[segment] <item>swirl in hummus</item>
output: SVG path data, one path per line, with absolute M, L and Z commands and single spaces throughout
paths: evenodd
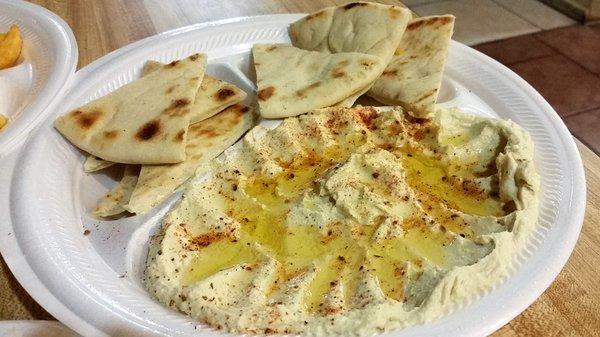
M 233 332 L 364 335 L 419 324 L 436 318 L 493 286 L 506 277 L 537 221 L 537 199 L 539 178 L 533 167 L 533 145 L 527 133 L 513 122 L 472 116 L 457 110 L 440 109 L 433 120 L 414 119 L 397 108 L 328 108 L 287 120 L 271 131 L 257 126 L 246 135 L 204 179 L 189 186 L 183 198 L 165 218 L 161 231 L 152 239 L 144 283 L 157 300 L 213 326 Z

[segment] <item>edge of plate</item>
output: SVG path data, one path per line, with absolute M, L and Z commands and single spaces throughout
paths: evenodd
M 69 25 L 60 17 L 51 11 L 43 7 L 23 1 L 12 1 L 0 0 L 0 4 L 22 11 L 33 13 L 32 16 L 40 21 L 44 21 L 49 26 L 54 27 L 54 33 L 48 33 L 51 38 L 51 43 L 62 50 L 55 55 L 54 69 L 50 72 L 49 77 L 38 95 L 21 113 L 22 115 L 6 128 L 0 136 L 0 158 L 13 151 L 19 144 L 23 144 L 25 139 L 31 136 L 33 130 L 38 127 L 52 109 L 63 97 L 67 89 L 72 83 L 78 60 L 78 49 L 75 37 Z M 39 98 L 45 96 L 43 100 Z M 64 50 L 64 54 L 60 53 Z

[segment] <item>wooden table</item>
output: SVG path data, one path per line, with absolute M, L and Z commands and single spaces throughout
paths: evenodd
M 263 14 L 309 12 L 328 6 L 348 2 L 343 0 L 205 0 L 201 1 L 185 0 L 34 0 L 39 4 L 53 11 L 63 18 L 73 29 L 79 48 L 79 69 L 113 50 L 137 40 L 167 30 L 191 24 L 233 17 Z M 586 215 L 581 236 L 569 261 L 554 283 L 532 306 L 501 329 L 493 336 L 600 336 L 600 158 L 577 140 L 583 160 L 587 179 L 588 195 Z M 13 278 L 2 260 L 0 266 L 0 319 L 53 319 L 33 301 Z M 399 4 L 392 0 L 385 0 L 381 3 Z

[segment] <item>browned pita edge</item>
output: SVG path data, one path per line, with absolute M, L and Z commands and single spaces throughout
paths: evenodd
M 135 186 L 137 183 L 138 177 L 140 170 L 140 165 L 123 165 L 123 175 L 119 183 L 105 195 L 101 198 L 93 211 L 92 210 L 93 215 L 102 218 L 107 218 L 114 217 L 126 212 L 125 207 L 128 203 Z
M 387 97 L 375 92 L 377 85 L 377 80 L 371 90 L 367 91 L 367 95 L 381 103 L 388 105 L 398 105 L 404 108 L 412 116 L 418 118 L 429 118 L 433 116 L 435 112 L 435 102 L 439 93 L 442 78 L 440 77 L 436 88 L 422 93 L 417 102 L 407 102 Z M 436 16 L 418 17 L 410 21 L 405 31 L 405 35 L 398 48 L 397 53 L 405 53 L 406 48 L 402 49 L 407 34 L 423 29 L 429 26 L 434 26 L 436 31 L 442 26 L 450 24 L 454 26 L 455 17 L 451 15 L 434 15 Z M 394 58 L 382 74 L 379 79 L 398 76 L 398 69 L 394 68 L 396 67 L 394 60 L 399 56 L 394 56 Z M 414 104 L 430 98 L 433 97 L 433 106 L 428 108 Z M 417 62 L 420 60 L 411 58 L 401 63 L 403 65 Z M 447 53 L 448 44 L 444 47 L 442 52 Z M 442 67 L 442 73 L 445 66 L 445 57 Z

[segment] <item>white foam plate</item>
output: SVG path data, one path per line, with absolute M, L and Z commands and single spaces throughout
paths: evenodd
M 0 243 L 4 257 L 20 282 L 44 308 L 74 330 L 84 335 L 120 335 L 203 336 L 222 335 L 187 317 L 164 307 L 150 298 L 141 283 L 149 236 L 160 226 L 160 220 L 179 196 L 175 195 L 146 216 L 138 216 L 115 221 L 98 221 L 89 214 L 96 201 L 116 182 L 106 174 L 85 174 L 82 169 L 84 156 L 52 128 L 51 121 L 60 114 L 116 89 L 138 77 L 143 63 L 149 59 L 166 62 L 197 52 L 208 53 L 209 60 L 208 73 L 234 83 L 250 93 L 255 89 L 250 75 L 249 50 L 256 42 L 288 42 L 287 25 L 302 15 L 270 15 L 228 20 L 186 27 L 145 39 L 111 53 L 78 72 L 71 89 L 37 134 L 22 150 L 10 188 L 10 216 L 1 226 Z M 585 183 L 581 159 L 570 133 L 550 105 L 527 83 L 502 65 L 466 46 L 452 42 L 440 97 L 442 106 L 457 106 L 476 114 L 512 119 L 529 131 L 535 143 L 535 162 L 542 178 L 542 187 L 539 225 L 511 277 L 468 305 L 443 318 L 427 324 L 385 334 L 389 336 L 481 336 L 492 332 L 511 320 L 535 300 L 551 283 L 568 259 L 579 234 L 585 205 Z
M 0 31 L 6 32 L 12 24 L 17 24 L 20 29 L 24 41 L 22 52 L 17 65 L 0 71 L 0 113 L 8 118 L 8 125 L 0 130 L 0 158 L 25 140 L 31 130 L 39 124 L 46 116 L 45 112 L 62 97 L 69 81 L 74 76 L 77 59 L 77 48 L 74 36 L 66 23 L 55 14 L 39 6 L 22 1 L 8 0 L 0 0 Z

